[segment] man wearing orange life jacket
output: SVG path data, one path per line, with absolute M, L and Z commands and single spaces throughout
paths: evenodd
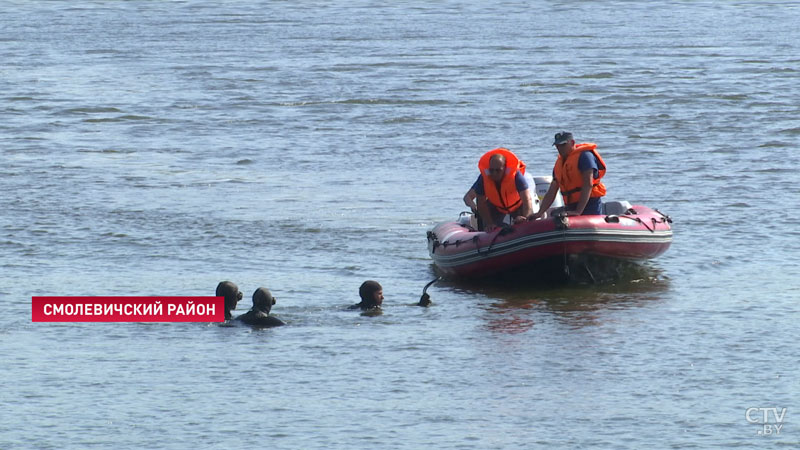
M 478 166 L 481 173 L 472 187 L 476 195 L 478 213 L 484 224 L 485 231 L 492 231 L 503 222 L 505 215 L 509 214 L 515 224 L 524 221 L 532 212 L 532 198 L 528 183 L 524 176 L 526 165 L 509 150 L 504 148 L 498 148 L 488 152 L 481 157 Z
M 596 149 L 596 145 L 591 143 L 584 143 L 576 145 L 571 133 L 563 131 L 556 134 L 553 145 L 557 148 L 559 155 L 553 170 L 553 179 L 548 190 L 543 199 L 539 212 L 530 217 L 533 220 L 542 217 L 554 200 L 557 192 L 560 188 L 565 204 L 565 214 L 569 216 L 580 215 L 602 215 L 602 204 L 601 199 L 606 193 L 606 188 L 600 180 L 606 173 L 606 165 Z

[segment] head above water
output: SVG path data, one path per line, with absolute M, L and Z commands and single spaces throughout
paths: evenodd
M 267 313 L 271 310 L 272 305 L 273 305 L 277 302 L 269 290 L 260 286 L 253 294 L 252 299 L 253 304 L 253 308 L 259 310 L 263 311 Z
M 238 301 L 242 299 L 242 294 L 235 283 L 228 281 L 221 281 L 216 288 L 216 296 L 220 297 L 224 297 L 225 307 L 225 317 L 230 319 L 230 312 L 236 308 Z
M 369 280 L 364 282 L 363 282 L 359 289 L 359 293 L 362 307 L 377 307 L 381 305 L 384 299 L 382 291 L 382 286 L 377 281 Z
M 492 155 L 489 161 L 489 175 L 493 180 L 497 182 L 501 181 L 505 175 L 506 163 L 506 159 L 504 155 L 497 153 Z

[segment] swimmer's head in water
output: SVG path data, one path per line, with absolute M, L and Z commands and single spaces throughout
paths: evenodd
M 229 281 L 224 281 L 219 283 L 216 289 L 216 296 L 225 298 L 225 312 L 227 318 L 230 314 L 228 312 L 235 309 L 238 301 L 242 299 L 242 293 L 238 290 L 238 286 L 234 283 Z
M 276 301 L 268 289 L 260 287 L 253 293 L 252 302 L 253 300 L 253 308 L 259 310 L 264 311 L 268 313 L 271 309 L 272 305 L 275 305 Z
M 363 306 L 370 307 L 380 306 L 384 299 L 382 291 L 382 287 L 378 282 L 371 280 L 363 282 L 359 289 L 359 294 L 361 299 L 361 303 Z

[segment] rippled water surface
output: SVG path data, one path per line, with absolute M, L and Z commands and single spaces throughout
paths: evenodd
M 797 303 L 800 298 L 800 238 L 794 214 L 800 203 L 794 154 L 800 131 L 800 5 L 795 2 L 593 1 L 475 2 L 135 1 L 5 1 L 0 9 L 0 262 L 5 316 L 0 321 L 0 448 L 554 448 L 760 448 L 800 444 Z M 434 272 L 425 247 L 425 230 L 458 214 L 482 152 L 501 145 L 513 149 L 537 175 L 549 173 L 556 155 L 549 143 L 559 129 L 572 130 L 578 140 L 596 142 L 607 164 L 608 197 L 656 207 L 674 218 L 674 245 L 665 255 L 607 284 L 443 281 L 431 288 L 433 308 L 412 307 Z M 32 324 L 29 309 L 33 295 L 212 295 L 219 280 L 233 279 L 246 294 L 236 313 L 247 311 L 251 292 L 265 285 L 279 298 L 273 312 L 290 326 L 263 331 L 203 324 Z M 368 318 L 346 310 L 364 279 L 380 280 L 386 297 L 383 315 Z M 747 408 L 788 408 L 780 434 L 763 436 L 763 425 L 747 423 Z

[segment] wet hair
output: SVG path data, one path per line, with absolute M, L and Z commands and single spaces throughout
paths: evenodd
M 224 297 L 226 318 L 230 316 L 229 310 L 230 311 L 235 309 L 238 301 L 242 299 L 242 293 L 238 290 L 238 286 L 234 283 L 229 281 L 221 281 L 216 288 L 216 296 Z
M 382 290 L 382 287 L 377 281 L 370 280 L 363 282 L 359 289 L 359 293 L 361 300 L 361 305 L 376 305 L 374 297 L 375 292 Z
M 259 310 L 269 313 L 272 307 L 276 302 L 274 298 L 269 290 L 263 287 L 259 287 L 253 294 L 252 299 L 253 304 L 253 308 Z

